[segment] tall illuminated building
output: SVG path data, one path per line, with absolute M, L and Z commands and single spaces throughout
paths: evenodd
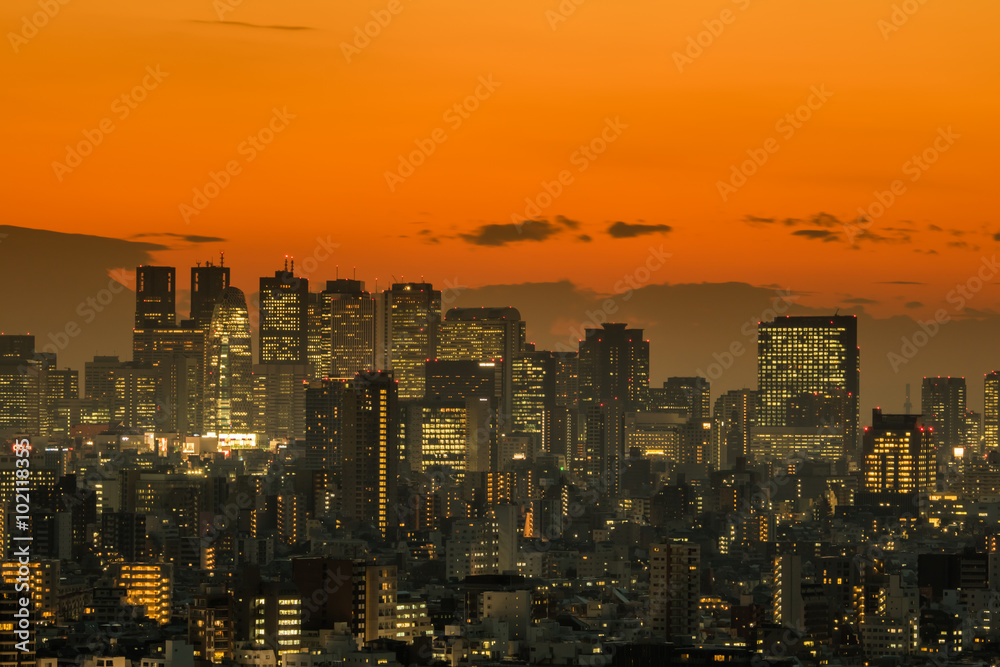
M 650 545 L 649 564 L 650 575 L 649 594 L 649 623 L 653 636 L 662 639 L 685 642 L 697 641 L 699 633 L 699 606 L 701 573 L 700 548 L 697 544 L 685 542 L 663 542 Z
M 267 440 L 282 440 L 291 441 L 304 438 L 306 430 L 306 391 L 309 379 L 309 368 L 306 364 L 276 363 L 253 365 L 253 432 L 263 434 Z
M 720 459 L 728 464 L 734 464 L 738 458 L 746 458 L 750 455 L 751 427 L 755 420 L 756 400 L 756 392 L 750 388 L 730 391 L 718 397 L 715 403 L 713 417 L 719 440 Z M 724 448 L 725 456 L 720 454 Z
M 230 286 L 230 268 L 225 266 L 221 257 L 218 267 L 210 261 L 191 268 L 191 301 L 190 318 L 198 328 L 205 329 L 209 328 L 217 300 L 224 290 Z
M 399 384 L 399 400 L 415 400 L 423 398 L 426 390 L 426 362 L 436 358 L 436 329 L 441 317 L 441 292 L 428 283 L 396 283 L 382 293 L 378 306 L 378 332 L 376 367 L 382 369 L 391 369 Z
M 601 329 L 585 329 L 585 339 L 579 342 L 579 408 L 584 425 L 585 439 L 585 467 L 593 481 L 601 483 L 611 497 L 616 497 L 619 491 L 620 470 L 624 460 L 624 413 L 647 409 L 649 394 L 649 341 L 643 338 L 642 329 L 628 329 L 626 323 L 604 323 Z
M 139 266 L 136 270 L 136 308 L 134 329 L 172 328 L 176 325 L 176 272 L 174 267 L 156 266 Z
M 343 456 L 343 497 L 344 513 L 347 518 L 360 524 L 375 526 L 384 538 L 396 527 L 394 510 L 397 492 L 397 471 L 399 460 L 397 403 L 398 387 L 392 373 L 379 372 L 375 374 L 358 375 L 350 382 L 343 401 L 343 435 L 341 441 Z
M 140 364 L 124 363 L 114 372 L 113 409 L 110 415 L 110 420 L 113 424 L 126 428 L 149 430 L 156 430 L 164 427 L 163 406 L 159 398 L 159 374 L 157 370 Z
M 158 429 L 188 434 L 200 431 L 202 423 L 204 380 L 204 364 L 206 333 L 203 329 L 173 326 L 168 328 L 133 328 L 133 364 L 157 370 Z
M 331 471 L 333 484 L 339 486 L 343 467 L 342 448 L 341 442 L 343 429 L 343 399 L 347 384 L 347 380 L 330 378 L 312 384 L 305 390 L 306 412 L 306 429 L 305 440 L 308 460 L 312 465 Z
M 770 322 L 761 322 L 758 326 L 758 385 L 755 433 L 771 433 L 778 437 L 789 435 L 806 437 L 804 433 L 784 434 L 780 429 L 815 429 L 816 449 L 824 448 L 832 433 L 839 432 L 843 437 L 842 456 L 856 453 L 860 415 L 859 397 L 860 355 L 857 343 L 857 316 L 834 316 L 824 317 L 803 317 L 781 316 Z M 796 406 L 806 405 L 812 395 L 840 396 L 843 417 L 830 423 L 818 410 L 810 421 L 795 420 Z
M 585 339 L 579 342 L 579 380 L 581 409 L 587 406 L 615 401 L 620 403 L 625 411 L 644 410 L 648 404 L 649 388 L 649 341 L 643 338 L 643 329 L 628 329 L 626 323 L 604 323 L 601 329 L 585 329 Z
M 35 356 L 35 337 L 29 334 L 25 335 L 11 334 L 0 334 L 0 363 L 21 363 Z
M 206 355 L 204 430 L 208 432 L 225 433 L 248 433 L 252 426 L 252 362 L 249 317 L 245 296 L 239 289 L 230 287 L 223 290 L 217 298 L 208 334 Z
M 920 415 L 883 414 L 879 408 L 873 409 L 872 426 L 865 429 L 863 439 L 862 478 L 862 488 L 865 492 L 880 494 L 904 494 L 927 493 L 935 490 L 937 467 L 936 463 L 935 440 L 931 427 L 924 426 Z
M 932 426 L 940 446 L 949 450 L 964 445 L 964 423 L 966 412 L 966 382 L 964 377 L 924 377 L 922 382 L 921 401 L 921 409 L 925 425 Z
M 568 466 L 571 462 L 571 445 L 575 442 L 577 393 L 576 355 L 545 351 L 529 351 L 516 355 L 511 365 L 512 380 L 510 417 L 506 430 L 518 434 L 533 434 L 543 451 L 564 456 Z
M 984 410 L 983 414 L 984 444 L 986 452 L 1000 448 L 1000 371 L 993 371 L 985 376 L 984 383 Z
M 84 398 L 94 402 L 97 414 L 103 417 L 102 421 L 108 421 L 113 410 L 114 400 L 114 377 L 116 369 L 121 367 L 122 363 L 118 356 L 96 356 L 90 361 L 86 361 L 84 365 Z
M 294 276 L 294 261 L 290 270 L 286 259 L 285 269 L 275 272 L 274 277 L 261 277 L 259 285 L 260 315 L 259 332 L 259 363 L 308 363 L 307 346 L 307 318 L 309 294 L 308 280 Z
M 511 364 L 516 355 L 524 350 L 526 341 L 525 323 L 517 309 L 510 307 L 454 308 L 448 310 L 438 328 L 437 359 L 446 360 L 464 360 L 500 363 L 503 381 L 501 389 L 503 415 L 511 413 L 511 389 L 512 373 Z
M 707 378 L 695 377 L 672 377 L 663 383 L 662 388 L 649 388 L 651 410 L 671 412 L 683 415 L 691 419 L 703 419 L 710 417 L 710 383 Z
M 146 617 L 162 625 L 169 623 L 172 613 L 173 585 L 173 563 L 118 563 L 116 567 L 115 584 L 125 590 L 125 599 L 127 604 L 143 608 L 143 612 Z
M 327 377 L 350 378 L 360 371 L 375 369 L 376 329 L 376 301 L 372 294 L 364 290 L 364 282 L 350 279 L 338 279 L 326 282 L 326 288 L 320 295 L 328 312 L 330 337 L 329 342 L 329 365 L 323 369 Z

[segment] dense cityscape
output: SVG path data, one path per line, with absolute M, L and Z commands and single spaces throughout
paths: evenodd
M 63 368 L 41 338 L 8 332 L 0 335 L 0 501 L 4 540 L 0 664 L 45 667 L 323 667 L 373 665 L 895 665 L 998 664 L 1000 635 L 1000 371 L 984 368 L 984 378 L 926 377 L 900 414 L 885 413 L 859 396 L 862 366 L 855 315 L 779 315 L 756 325 L 757 386 L 714 394 L 709 377 L 673 377 L 651 387 L 649 342 L 641 329 L 614 320 L 584 327 L 576 349 L 535 350 L 516 304 L 455 308 L 431 282 L 401 282 L 370 291 L 356 277 L 309 283 L 290 260 L 248 292 L 230 284 L 230 269 L 221 258 L 191 267 L 189 317 L 180 317 L 178 272 L 173 266 L 137 266 L 132 358 L 97 354 L 80 369 Z M 967 391 L 984 391 L 982 415 L 967 409 Z

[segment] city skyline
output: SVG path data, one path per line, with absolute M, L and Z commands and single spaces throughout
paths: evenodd
M 604 319 L 646 329 L 651 342 L 651 386 L 658 386 L 669 377 L 703 375 L 711 381 L 713 400 L 727 391 L 756 386 L 756 322 L 787 314 L 828 316 L 834 312 L 802 306 L 803 296 L 790 289 L 739 284 L 656 284 L 645 263 L 618 285 L 618 293 L 599 294 L 586 291 L 567 281 L 547 284 L 503 284 L 473 288 L 454 275 L 439 282 L 426 275 L 422 277 L 443 292 L 442 317 L 451 307 L 518 307 L 527 326 L 527 339 L 540 349 L 575 350 L 585 328 L 597 328 Z M 135 270 L 139 264 L 151 265 L 143 244 L 83 235 L 67 235 L 7 227 L 7 249 L 17 248 L 27 260 L 46 261 L 49 268 L 11 296 L 13 307 L 0 312 L 0 330 L 9 333 L 34 333 L 40 349 L 59 350 L 60 367 L 82 368 L 83 362 L 103 353 L 129 357 L 134 313 Z M 987 288 L 980 280 L 979 292 L 969 292 L 964 311 L 951 304 L 939 310 L 940 320 L 907 317 L 877 318 L 865 312 L 865 304 L 847 304 L 838 312 L 858 315 L 862 373 L 862 419 L 872 406 L 902 413 L 907 383 L 913 400 L 924 376 L 963 376 L 969 379 L 968 406 L 982 412 L 983 386 L 977 378 L 995 370 L 990 361 L 991 342 L 1000 332 L 1000 317 L 973 306 Z M 250 312 L 255 362 L 260 352 L 257 307 L 260 292 L 253 289 L 262 277 L 272 276 L 292 259 L 277 254 L 264 274 L 253 276 L 238 257 L 227 251 L 223 264 L 233 277 L 231 284 L 245 291 Z M 294 273 L 312 282 L 313 294 L 347 273 L 331 255 L 305 263 L 299 257 Z M 191 306 L 188 273 L 192 266 L 177 265 L 177 318 L 186 317 Z M 24 276 L 16 264 L 0 267 L 8 285 Z M 219 266 L 221 251 L 202 252 L 197 264 Z M 371 293 L 376 287 L 373 280 L 352 268 L 350 272 Z M 83 260 L 79 267 L 61 269 L 59 258 Z M 204 250 L 229 247 L 223 238 L 204 244 Z M 651 246 L 648 258 L 658 259 L 662 250 Z M 378 282 L 379 293 L 392 286 L 390 282 Z M 121 262 L 130 258 L 139 260 L 131 268 Z

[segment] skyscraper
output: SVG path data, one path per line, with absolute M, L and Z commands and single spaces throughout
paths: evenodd
M 921 397 L 921 408 L 924 424 L 933 427 L 940 447 L 949 449 L 964 446 L 964 423 L 966 411 L 966 382 L 964 377 L 952 377 L 923 377 Z
M 984 410 L 983 414 L 984 436 L 984 447 L 987 453 L 1000 447 L 1000 371 L 993 371 L 985 376 L 984 385 Z
M 581 410 L 587 405 L 619 401 L 625 411 L 643 410 L 647 407 L 649 386 L 649 342 L 643 338 L 643 329 L 627 329 L 626 323 L 604 323 L 601 329 L 585 329 L 585 339 L 580 341 L 579 360 L 579 377 Z
M 171 328 L 176 326 L 176 273 L 174 267 L 156 266 L 139 266 L 136 270 L 136 307 L 134 328 L 139 329 Z
M 756 400 L 756 392 L 750 389 L 730 390 L 718 398 L 715 403 L 713 416 L 716 427 L 719 431 L 720 449 L 725 448 L 725 457 L 720 455 L 720 459 L 731 465 L 739 458 L 749 457 L 751 427 L 755 420 Z
M 763 322 L 758 325 L 758 385 L 756 421 L 761 432 L 782 428 L 815 429 L 817 439 L 827 440 L 834 429 L 843 435 L 843 454 L 855 454 L 860 421 L 859 400 L 860 355 L 857 340 L 857 320 L 855 316 L 834 316 L 825 317 L 805 317 L 779 316 L 772 322 Z M 843 401 L 843 419 L 831 422 L 824 418 L 822 411 L 816 411 L 811 420 L 796 420 L 797 406 L 804 406 L 816 394 L 830 396 L 832 400 Z M 816 450 L 826 450 L 825 445 L 817 443 Z M 808 412 L 807 408 L 799 407 L 798 413 Z M 778 437 L 786 434 L 774 432 Z
M 704 419 L 709 417 L 711 409 L 710 396 L 710 383 L 707 378 L 697 377 L 671 377 L 664 382 L 662 388 L 650 388 L 650 409 L 661 411 L 667 411 L 682 414 L 691 419 Z
M 372 374 L 357 375 L 350 383 L 344 396 L 343 411 L 343 434 L 341 442 L 344 468 L 344 514 L 349 519 L 362 524 L 375 526 L 384 538 L 395 526 L 393 509 L 396 501 L 397 471 L 399 457 L 397 419 L 397 384 L 391 373 L 380 372 Z
M 217 266 L 210 262 L 191 268 L 191 305 L 190 318 L 198 328 L 205 329 L 209 328 L 214 311 L 215 303 L 223 291 L 230 286 L 230 267 L 225 267 L 220 257 L 220 264 Z
M 307 342 L 309 359 L 313 366 L 313 378 L 352 378 L 357 372 L 375 369 L 376 327 L 376 301 L 370 293 L 364 290 L 364 281 L 348 279 L 338 279 L 333 281 L 327 281 L 325 291 L 310 295 Z
M 343 467 L 342 452 L 343 412 L 343 401 L 347 380 L 330 378 L 311 384 L 306 390 L 306 444 L 308 461 L 332 472 L 332 482 L 339 486 Z
M 441 293 L 427 283 L 395 283 L 381 295 L 379 306 L 379 351 L 382 357 L 376 359 L 376 368 L 391 369 L 399 385 L 399 400 L 417 400 L 425 395 L 426 361 L 436 358 L 436 328 L 440 320 L 441 302 Z
M 307 364 L 276 363 L 253 365 L 253 428 L 255 433 L 263 434 L 266 440 L 285 440 L 290 442 L 299 439 L 304 439 L 306 430 L 306 390 L 309 379 L 309 368 Z
M 437 358 L 443 360 L 467 360 L 502 364 L 501 369 L 503 381 L 501 389 L 501 408 L 504 415 L 511 414 L 511 401 L 512 359 L 524 349 L 526 336 L 525 323 L 521 318 L 519 311 L 511 307 L 453 308 L 448 310 L 438 329 L 438 341 Z
M 883 415 L 879 408 L 873 409 L 872 426 L 865 429 L 862 465 L 862 489 L 870 493 L 910 494 L 931 492 L 935 489 L 936 471 L 935 441 L 930 428 L 924 426 L 920 415 Z
M 274 277 L 261 277 L 259 283 L 260 316 L 259 327 L 259 364 L 284 363 L 308 364 L 307 347 L 307 313 L 309 294 L 308 279 L 294 277 L 294 261 L 289 271 L 287 260 L 284 270 L 276 271 Z
M 252 364 L 249 316 L 244 293 L 236 288 L 230 287 L 223 290 L 218 297 L 211 320 L 207 343 L 205 393 L 204 430 L 208 432 L 225 433 L 246 433 L 251 429 Z

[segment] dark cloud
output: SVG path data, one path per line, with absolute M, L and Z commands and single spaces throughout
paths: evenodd
M 194 235 L 188 235 L 165 232 L 154 232 L 150 233 L 142 233 L 134 235 L 131 238 L 166 237 L 178 239 L 186 242 L 193 243 L 225 242 L 227 239 L 221 237 Z
M 742 219 L 745 223 L 753 225 L 772 224 L 776 222 L 776 218 L 769 218 L 759 217 L 751 215 L 747 215 Z
M 673 230 L 671 226 L 663 224 L 632 224 L 619 221 L 614 223 L 608 228 L 607 233 L 614 238 L 633 238 L 642 235 L 660 233 L 668 233 Z
M 485 246 L 499 246 L 522 241 L 533 241 L 538 242 L 547 240 L 562 231 L 562 227 L 543 219 L 541 220 L 527 220 L 520 224 L 506 223 L 495 223 L 483 225 L 478 228 L 472 233 L 465 233 L 459 234 L 460 238 L 474 245 Z
M 577 239 L 582 242 L 591 242 L 593 238 L 589 235 L 585 234 L 581 234 L 579 235 L 578 235 Z
M 919 301 L 909 301 L 904 304 L 904 306 L 909 309 L 913 309 L 923 307 L 923 303 Z
M 797 230 L 792 232 L 792 235 L 802 237 L 811 240 L 821 240 L 825 242 L 835 241 L 838 240 L 837 234 L 834 232 L 829 230 L 807 229 Z
M 292 31 L 309 30 L 314 30 L 314 28 L 306 26 L 267 25 L 236 21 L 216 21 L 194 20 L 192 22 L 201 24 L 220 25 L 245 27 L 254 28 Z
M 575 229 L 579 228 L 581 223 L 577 221 L 569 219 L 561 215 L 557 215 L 555 218 L 555 222 L 561 224 L 570 229 Z

